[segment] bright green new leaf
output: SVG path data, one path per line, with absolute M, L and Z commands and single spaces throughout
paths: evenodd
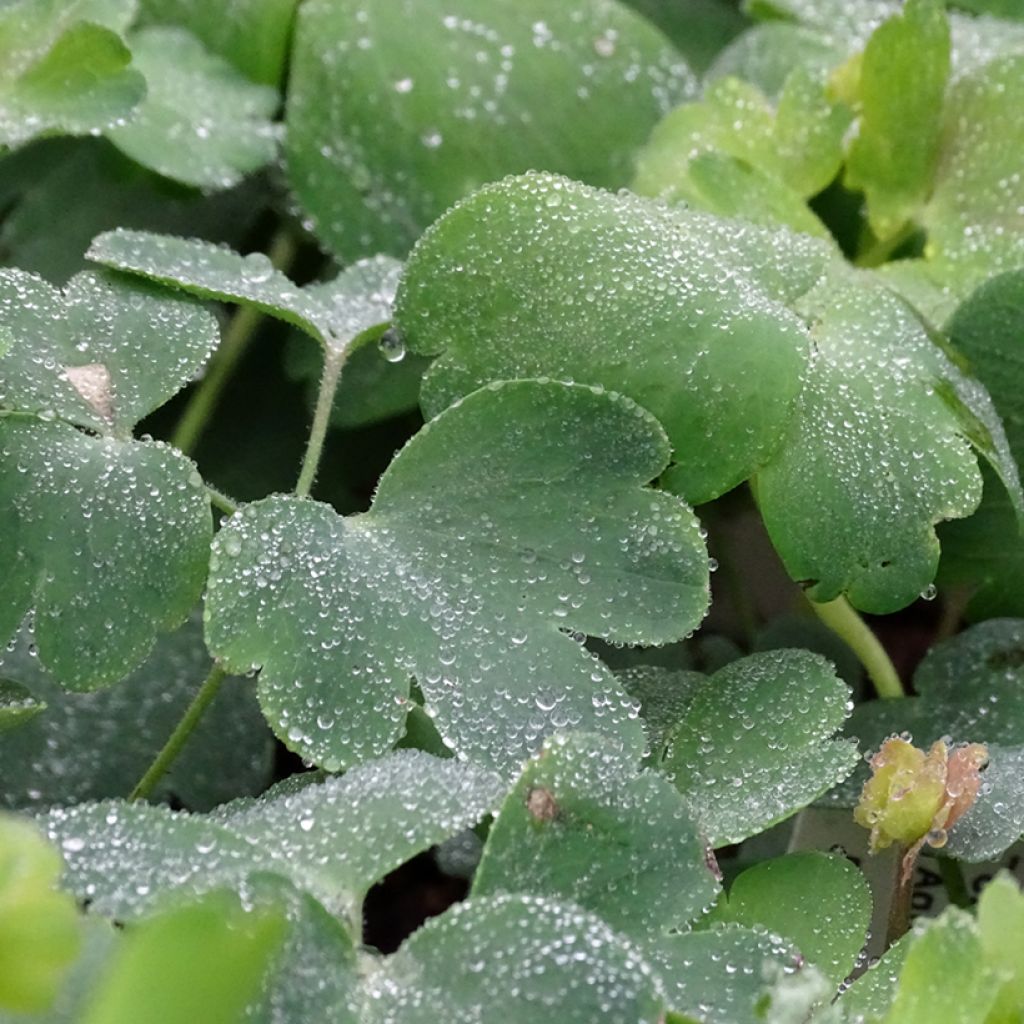
M 347 260 L 381 250 L 401 256 L 429 224 L 456 200 L 489 181 L 536 167 L 563 173 L 606 187 L 621 187 L 631 179 L 634 153 L 663 114 L 694 93 L 694 81 L 682 58 L 647 21 L 613 0 L 492 0 L 484 8 L 475 0 L 311 0 L 299 9 L 288 99 L 286 148 L 290 181 L 319 238 Z
M 0 679 L 0 733 L 25 724 L 42 711 L 48 706 L 24 687 L 5 679 Z M 7 748 L 6 740 L 4 746 L 0 748 L 0 757 Z
M 422 402 L 431 415 L 488 381 L 542 375 L 597 384 L 625 393 L 659 417 L 675 449 L 676 464 L 669 470 L 673 488 L 695 504 L 714 498 L 748 477 L 778 446 L 796 400 L 811 348 L 805 322 L 789 308 L 817 282 L 833 252 L 825 243 L 593 189 L 554 176 L 533 174 L 487 187 L 459 205 L 426 233 L 408 262 L 396 303 L 396 320 L 413 352 L 440 356 L 426 375 Z
M 24 636 L 15 651 L 0 653 L 0 671 L 28 685 L 35 699 L 46 699 L 45 711 L 0 742 L 0 804 L 15 808 L 36 808 L 123 796 L 132 790 L 187 708 L 210 668 L 199 621 L 195 617 L 175 633 L 159 639 L 147 662 L 117 686 L 95 693 L 65 693 L 27 651 L 29 636 Z M 258 709 L 252 680 L 227 679 L 154 794 L 157 799 L 171 796 L 191 810 L 205 810 L 241 794 L 261 792 L 269 780 L 273 762 L 273 740 Z
M 120 36 L 134 12 L 134 0 L 11 0 L 0 8 L 0 146 L 15 146 L 44 133 L 90 134 L 124 121 L 146 94 L 146 84 L 141 74 L 130 66 L 132 55 Z
M 163 175 L 183 183 L 208 190 L 228 188 L 275 157 L 278 131 L 271 121 L 280 99 L 275 89 L 248 81 L 223 59 L 208 52 L 194 36 L 179 28 L 151 27 L 135 33 L 130 40 L 135 64 L 147 79 L 147 96 L 128 123 L 107 131 L 108 138 L 129 157 Z
M 781 936 L 793 943 L 805 959 L 823 972 L 832 984 L 834 991 L 852 972 L 864 947 L 872 909 L 871 894 L 864 876 L 847 858 L 815 852 L 791 854 L 765 861 L 743 871 L 736 879 L 712 914 L 711 922 L 733 922 Z
M 914 933 L 908 932 L 887 950 L 880 959 L 868 962 L 868 969 L 840 994 L 837 1004 L 846 1014 L 845 1019 L 853 1021 L 877 1021 L 883 1019 L 891 1007 L 907 955 L 914 941 Z
M 956 637 L 934 647 L 920 665 L 914 677 L 914 690 L 918 696 L 895 701 L 876 701 L 857 706 L 845 731 L 858 738 L 864 750 L 876 749 L 888 736 L 905 730 L 910 733 L 916 746 L 923 748 L 945 736 L 957 743 L 984 743 L 989 749 L 989 766 L 981 773 L 982 789 L 976 803 L 950 831 L 945 853 L 971 861 L 995 859 L 1024 833 L 1024 715 L 1021 711 L 1020 693 L 1024 676 L 1024 621 L 996 619 L 972 627 Z M 865 777 L 863 767 L 828 799 L 839 806 L 854 806 Z
M 273 86 L 279 85 L 284 72 L 297 0 L 224 0 L 213 5 L 206 0 L 140 0 L 140 20 L 142 24 L 178 25 L 197 36 L 209 50 L 228 60 L 245 75 L 256 82 Z
M 649 967 L 634 948 L 594 916 L 571 905 L 531 896 L 506 895 L 471 899 L 428 921 L 405 942 L 398 952 L 367 978 L 365 1024 L 436 1024 L 474 1024 L 499 1018 L 507 1024 L 536 1024 L 544 1019 L 569 1024 L 654 1024 L 661 1019 L 663 1003 Z
M 301 329 L 329 350 L 345 349 L 380 336 L 388 322 L 402 264 L 382 255 L 358 262 L 329 282 L 299 287 L 276 269 L 264 253 L 255 252 L 243 257 L 227 248 L 200 241 L 133 231 L 114 231 L 95 238 L 87 257 L 114 269 L 133 273 L 203 298 L 212 298 L 253 307 Z
M 674 1011 L 691 1016 L 702 1024 L 755 1024 L 763 1020 L 758 1005 L 772 968 L 796 968 L 800 963 L 799 952 L 781 937 L 735 924 L 727 924 L 712 929 L 656 938 L 643 947 L 643 955 L 660 977 L 665 989 L 667 1005 Z
M 60 858 L 29 821 L 0 813 L 0 1011 L 36 1012 L 45 1010 L 53 1003 L 65 974 L 78 952 L 80 944 L 79 918 L 74 900 L 56 889 L 60 873 Z
M 757 88 L 733 77 L 711 82 L 700 101 L 677 108 L 660 123 L 639 156 L 634 188 L 641 194 L 683 201 L 718 214 L 742 216 L 756 223 L 783 223 L 799 231 L 827 236 L 827 232 L 803 202 L 830 183 L 841 165 L 841 139 L 850 119 L 849 111 L 828 101 L 821 81 L 799 67 L 788 78 L 775 108 Z
M 987 965 L 1003 974 L 1003 984 L 996 999 L 996 1005 L 985 1024 L 1012 1024 L 1024 1011 L 1024 965 L 1019 954 L 1024 947 L 1024 893 L 1010 874 L 1001 872 L 985 886 L 978 903 L 977 916 L 979 936 Z
M 825 659 L 806 651 L 789 650 L 758 653 L 726 666 L 707 679 L 693 697 L 670 742 L 662 767 L 680 790 L 709 840 L 716 847 L 738 842 L 797 812 L 849 774 L 858 760 L 857 748 L 848 741 L 832 739 L 848 714 L 849 691 Z
M 519 381 L 482 389 L 429 423 L 403 450 L 381 479 L 371 512 L 343 519 L 324 504 L 278 496 L 249 506 L 227 523 L 215 541 L 206 609 L 208 645 L 233 672 L 262 667 L 258 691 L 266 715 L 285 744 L 331 770 L 383 752 L 401 736 L 413 675 L 446 744 L 511 776 L 548 734 L 569 728 L 601 732 L 639 754 L 643 740 L 632 703 L 609 672 L 569 631 L 622 642 L 656 644 L 679 639 L 698 625 L 708 604 L 708 561 L 696 518 L 680 500 L 642 487 L 667 463 L 668 445 L 654 418 L 623 397 L 554 382 Z
M 939 556 L 934 523 L 970 513 L 980 501 L 981 479 L 968 439 L 992 459 L 1020 496 L 988 396 L 948 359 L 916 312 L 871 275 L 851 271 L 827 246 L 812 239 L 597 191 L 548 175 L 530 175 L 485 188 L 445 216 L 422 238 L 407 266 L 396 303 L 396 320 L 413 352 L 439 356 L 426 375 L 422 402 L 430 414 L 489 380 L 545 374 L 619 389 L 660 418 L 676 450 L 665 484 L 697 504 L 719 495 L 754 473 L 764 521 L 791 575 L 822 602 L 846 592 L 858 607 L 883 613 L 906 605 L 932 582 Z
M 999 975 L 986 964 L 982 946 L 974 920 L 956 907 L 948 907 L 942 916 L 930 924 L 914 938 L 908 950 L 894 999 L 888 1014 L 883 1018 L 884 1024 L 984 1024 L 999 992 Z
M 161 807 L 110 801 L 51 811 L 42 819 L 51 837 L 61 848 L 67 864 L 64 885 L 81 898 L 89 897 L 94 911 L 118 918 L 137 917 L 179 893 L 198 894 L 219 887 L 237 888 L 258 871 L 286 876 L 298 889 L 311 893 L 350 925 L 357 922 L 363 897 L 372 885 L 418 853 L 475 824 L 496 806 L 504 789 L 497 777 L 478 768 L 414 751 L 401 751 L 377 762 L 364 763 L 342 776 L 262 799 L 229 804 L 210 816 L 191 815 Z
M 221 1024 L 242 1024 L 246 1007 L 258 993 L 272 959 L 280 947 L 287 928 L 283 914 L 266 909 L 247 909 L 233 893 L 212 893 L 196 903 L 180 906 L 130 927 L 102 974 L 82 1019 L 84 1024 L 125 1024 L 129 1021 L 145 1021 L 149 1024 L 190 1024 L 201 1019 Z
M 865 191 L 869 222 L 877 238 L 884 240 L 898 232 L 908 220 L 913 220 L 929 195 L 939 153 L 942 112 L 950 64 L 950 33 L 941 0 L 908 0 L 899 14 L 883 23 L 872 35 L 860 59 L 856 95 L 860 113 L 858 129 L 847 156 L 846 181 L 850 187 Z
M 641 940 L 659 932 L 684 928 L 711 904 L 719 887 L 709 867 L 706 848 L 681 796 L 666 780 L 654 774 L 638 774 L 631 763 L 597 737 L 575 734 L 549 739 L 542 752 L 529 761 L 493 823 L 471 890 L 476 897 L 503 892 L 529 893 L 568 900 L 592 912 L 619 932 Z

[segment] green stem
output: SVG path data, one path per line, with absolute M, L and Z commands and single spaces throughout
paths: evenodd
M 129 797 L 130 802 L 148 798 L 160 780 L 180 753 L 205 711 L 217 694 L 227 674 L 219 665 L 214 666 L 169 738 L 149 768 L 134 788 Z
M 843 596 L 825 603 L 810 602 L 811 606 L 820 619 L 850 647 L 860 660 L 880 697 L 886 699 L 897 699 L 906 695 L 898 673 L 882 645 L 860 616 Z
M 222 492 L 207 484 L 206 489 L 211 505 L 220 511 L 228 515 L 231 515 L 238 511 L 238 503 Z
M 964 909 L 971 909 L 973 902 L 961 866 L 956 860 L 948 857 L 938 857 L 939 872 L 950 900 L 955 905 Z
M 875 268 L 888 261 L 892 254 L 912 236 L 917 229 L 914 223 L 908 221 L 894 234 L 884 239 L 876 240 L 865 249 L 858 253 L 853 261 L 855 266 L 866 268 Z
M 262 311 L 250 306 L 242 306 L 235 312 L 205 375 L 195 388 L 169 442 L 186 454 L 190 454 L 195 448 L 228 382 L 248 348 L 263 317 Z M 283 269 L 289 265 L 296 251 L 296 244 L 290 233 L 283 229 L 276 234 L 268 256 L 276 268 Z
M 904 878 L 903 861 L 907 849 L 900 845 L 898 858 L 896 863 L 892 902 L 890 908 L 887 925 L 886 944 L 887 949 L 906 934 L 910 927 L 913 889 L 913 870 Z
M 308 497 L 317 473 L 341 371 L 347 355 L 347 349 L 326 349 L 325 359 L 314 416 L 298 481 L 294 493 L 301 497 Z

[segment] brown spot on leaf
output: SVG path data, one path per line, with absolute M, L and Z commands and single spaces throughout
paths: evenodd
M 552 821 L 557 817 L 559 810 L 553 795 L 550 791 L 542 787 L 534 787 L 529 790 L 526 800 L 526 806 L 530 815 L 537 821 Z
M 109 371 L 104 364 L 95 363 L 76 367 L 64 366 L 64 374 L 79 394 L 99 416 L 108 421 L 113 421 L 113 402 L 112 383 Z

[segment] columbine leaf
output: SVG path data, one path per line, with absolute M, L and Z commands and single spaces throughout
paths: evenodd
M 804 650 L 762 652 L 733 663 L 715 673 L 697 690 L 672 738 L 662 767 L 689 803 L 695 816 L 714 847 L 738 842 L 791 815 L 848 775 L 859 758 L 854 744 L 830 738 L 846 719 L 849 693 L 825 659 Z
M 280 100 L 276 90 L 247 80 L 221 58 L 209 53 L 195 37 L 182 29 L 154 27 L 135 32 L 131 42 L 135 65 L 146 75 L 147 95 L 129 122 L 106 133 L 115 145 L 134 160 L 174 180 L 205 189 L 229 188 L 244 176 L 268 163 L 275 156 L 277 131 L 270 121 Z
M 236 888 L 256 872 L 269 871 L 282 875 L 352 922 L 369 887 L 414 855 L 476 823 L 497 804 L 503 790 L 499 779 L 483 770 L 416 751 L 400 751 L 380 761 L 360 765 L 343 776 L 258 801 L 225 806 L 212 816 L 191 815 L 159 807 L 110 801 L 67 809 L 53 809 L 42 819 L 52 839 L 61 847 L 66 863 L 65 886 L 81 897 L 89 897 L 93 911 L 119 918 L 138 916 L 167 898 L 169 893 L 201 893 L 217 887 Z
M 81 0 L 58 3 L 47 0 L 14 0 L 0 9 L 0 145 L 15 146 L 44 133 L 89 134 L 122 122 L 145 95 L 146 85 L 141 73 L 129 66 L 132 56 L 120 36 L 134 12 L 134 0 L 113 0 L 103 3 Z
M 520 381 L 483 389 L 433 421 L 409 443 L 381 479 L 371 512 L 343 520 L 330 508 L 307 500 L 279 497 L 252 504 L 228 522 L 215 541 L 207 607 L 207 641 L 218 658 L 235 671 L 262 665 L 259 690 L 264 712 L 286 744 L 329 769 L 380 753 L 400 737 L 408 703 L 410 676 L 415 676 L 446 743 L 511 775 L 549 733 L 570 728 L 602 732 L 639 753 L 642 741 L 631 703 L 605 667 L 563 631 L 571 630 L 624 642 L 663 643 L 683 636 L 699 623 L 707 604 L 707 557 L 696 519 L 679 500 L 641 487 L 664 466 L 669 450 L 655 420 L 622 397 L 551 382 Z
M 763 1019 L 758 1010 L 759 998 L 766 983 L 768 970 L 774 965 L 792 969 L 800 964 L 799 952 L 779 937 L 735 924 L 728 924 L 710 930 L 667 936 L 647 944 L 643 949 L 644 956 L 659 975 L 665 988 L 667 1005 L 676 1012 L 689 1015 L 702 1024 L 755 1024 Z
M 598 1020 L 616 1024 L 659 1021 L 663 1003 L 649 968 L 637 952 L 599 919 L 572 906 L 530 896 L 476 897 L 427 922 L 367 981 L 366 1024 L 432 1024 L 440 1018 L 451 1024 L 472 1024 L 499 1016 L 509 1024 L 534 1024 L 544 1018 L 569 1024 L 591 1024 Z
M 816 282 L 832 252 L 825 244 L 620 195 L 614 196 L 551 175 L 529 175 L 486 187 L 442 218 L 420 241 L 407 266 L 396 303 L 396 320 L 413 352 L 440 356 L 426 375 L 422 402 L 430 415 L 488 381 L 546 374 L 621 390 L 660 418 L 675 449 L 677 464 L 669 473 L 674 488 L 696 504 L 711 499 L 745 479 L 779 445 L 811 351 L 805 323 L 787 307 Z
M 866 880 L 856 866 L 844 857 L 809 852 L 792 854 L 762 862 L 742 872 L 716 907 L 711 918 L 712 922 L 733 922 L 784 937 L 794 944 L 804 958 L 825 973 L 835 989 L 851 974 L 864 946 L 872 908 L 871 895 Z
M 351 0 L 318 0 L 300 6 L 287 111 L 288 174 L 298 198 L 313 220 L 318 237 L 347 260 L 374 251 L 404 252 L 422 231 L 455 200 L 487 181 L 538 166 L 610 187 L 624 186 L 631 177 L 633 154 L 661 115 L 693 92 L 693 80 L 683 60 L 651 25 L 619 4 L 603 0 L 574 0 L 554 6 L 542 0 L 496 0 L 484 11 L 475 0 L 380 0 L 370 8 Z M 416 18 L 416 33 L 409 34 L 410 18 Z M 563 130 L 570 119 L 576 130 Z
M 0 679 L 0 733 L 25 724 L 42 711 L 48 706 L 26 688 L 6 679 Z M 0 750 L 6 752 L 7 742 Z
M 6 543 L 0 568 L 0 636 L 11 638 L 29 609 L 37 611 L 36 632 L 42 660 L 62 684 L 74 689 L 91 689 L 121 679 L 145 658 L 158 633 L 179 626 L 196 602 L 204 580 L 212 525 L 208 500 L 195 466 L 177 451 L 159 443 L 128 441 L 133 425 L 183 386 L 209 354 L 218 336 L 214 319 L 186 302 L 155 296 L 151 289 L 85 273 L 74 278 L 62 295 L 35 275 L 0 270 L 0 330 L 8 343 L 0 346 L 0 436 L 0 494 Z M 105 436 L 95 437 L 76 430 L 72 423 Z
M 711 0 L 689 0 L 681 5 L 671 0 L 626 0 L 627 5 L 641 13 L 661 29 L 697 71 L 704 71 L 726 42 L 741 32 L 746 22 L 739 11 Z
M 0 743 L 0 805 L 26 808 L 76 803 L 128 794 L 180 720 L 210 667 L 203 644 L 200 623 L 195 618 L 174 634 L 160 638 L 146 663 L 116 687 L 95 694 L 65 693 L 26 650 L 28 635 L 14 651 L 0 656 L 1 671 L 29 685 L 34 696 L 46 700 L 45 712 Z M 158 799 L 170 794 L 191 810 L 205 810 L 242 793 L 257 793 L 268 783 L 273 761 L 273 740 L 261 717 L 251 680 L 227 679 L 179 756 L 154 793 Z
M 299 288 L 272 265 L 266 254 L 255 252 L 243 257 L 229 249 L 201 241 L 129 231 L 115 231 L 98 236 L 88 252 L 89 258 L 115 269 L 137 274 L 203 298 L 212 298 L 251 306 L 297 327 L 329 349 L 344 348 L 380 336 L 388 322 L 402 264 L 383 255 L 358 262 L 330 282 Z
M 491 830 L 473 884 L 473 895 L 518 892 L 566 899 L 594 913 L 619 932 L 642 940 L 653 933 L 684 928 L 712 902 L 719 886 L 707 863 L 706 849 L 680 795 L 667 781 L 653 774 L 640 774 L 603 740 L 579 734 L 549 740 L 541 753 L 531 760 L 504 802 Z
M 697 207 L 726 215 L 740 215 L 756 223 L 784 223 L 798 231 L 827 236 L 825 228 L 804 205 L 804 201 L 825 187 L 837 173 L 842 158 L 841 139 L 851 117 L 846 110 L 827 101 L 822 82 L 801 68 L 789 75 L 775 109 L 755 87 L 731 77 L 710 84 L 700 102 L 679 107 L 661 122 L 640 154 L 634 187 L 640 194 L 690 202 Z M 721 171 L 731 166 L 744 170 L 732 183 L 721 184 Z M 751 180 L 763 183 L 752 199 L 744 197 Z M 732 157 L 736 164 L 724 163 L 722 156 Z M 707 171 L 705 165 L 708 158 L 714 159 Z
M 865 191 L 870 225 L 880 240 L 892 236 L 917 213 L 929 194 L 939 154 L 942 109 L 950 63 L 950 33 L 940 0 L 909 0 L 902 10 L 875 31 L 860 59 L 856 95 L 860 110 L 859 128 L 848 155 L 846 181 L 850 187 Z
M 425 235 L 408 263 L 396 304 L 396 319 L 413 351 L 439 356 L 425 377 L 423 404 L 430 413 L 488 380 L 545 374 L 618 388 L 660 417 L 676 449 L 676 463 L 665 477 L 667 485 L 696 503 L 712 498 L 754 473 L 765 523 L 792 576 L 808 586 L 813 600 L 828 601 L 844 592 L 865 610 L 890 611 L 912 601 L 933 579 L 938 559 L 935 522 L 971 513 L 980 500 L 981 478 L 966 437 L 998 456 L 998 422 L 985 395 L 943 354 L 914 310 L 870 275 L 853 272 L 824 245 L 807 238 L 603 193 L 549 175 L 531 175 L 487 187 L 454 209 Z
M 279 84 L 284 71 L 297 0 L 231 0 L 226 11 L 221 5 L 211 5 L 205 0 L 140 0 L 140 20 L 142 24 L 180 25 L 198 37 L 210 51 L 224 57 L 253 81 L 275 86 Z
M 617 671 L 616 676 L 628 693 L 640 703 L 640 714 L 647 738 L 646 765 L 658 768 L 663 762 L 672 733 L 689 708 L 695 694 L 705 683 L 706 675 L 694 670 L 669 670 L 659 666 L 639 665 Z
M 997 1008 L 990 1019 L 1010 1021 L 1024 1009 L 1024 969 L 1018 954 L 1024 943 L 1024 894 L 1015 880 L 1009 874 L 1000 872 L 984 889 L 978 902 L 977 915 L 979 937 L 988 965 L 1002 974 L 1003 984 L 996 1001 Z
M 894 701 L 872 702 L 858 706 L 846 728 L 848 734 L 857 736 L 865 749 L 876 749 L 891 734 L 905 730 L 911 734 L 916 745 L 925 746 L 946 736 L 958 743 L 986 743 L 990 762 L 981 775 L 982 787 L 977 802 L 950 831 L 946 853 L 974 862 L 995 858 L 1024 833 L 1024 718 L 1020 713 L 1019 695 L 1024 667 L 1024 622 L 1009 619 L 984 622 L 933 648 L 915 673 L 914 690 L 920 696 Z M 838 806 L 854 806 L 867 771 L 863 767 L 829 798 Z

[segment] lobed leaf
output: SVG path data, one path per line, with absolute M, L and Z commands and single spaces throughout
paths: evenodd
M 139 30 L 131 38 L 133 61 L 146 78 L 148 92 L 129 122 L 106 131 L 107 137 L 127 156 L 171 179 L 205 190 L 228 188 L 274 159 L 278 132 L 271 121 L 280 99 L 275 89 L 253 83 L 234 70 L 225 60 L 208 52 L 192 34 L 179 28 L 152 27 Z
M 711 904 L 719 887 L 708 865 L 705 846 L 681 796 L 665 779 L 653 774 L 638 774 L 631 763 L 597 737 L 575 734 L 549 739 L 541 753 L 530 761 L 503 804 L 490 830 L 472 888 L 474 897 L 514 891 L 565 899 L 594 913 L 614 929 L 637 940 L 675 928 L 683 929 Z
M 6 679 L 0 679 L 0 733 L 24 725 L 48 706 L 40 700 L 24 687 Z M 7 750 L 6 744 L 0 750 Z
M 250 505 L 227 523 L 215 542 L 206 610 L 208 645 L 235 672 L 262 666 L 259 689 L 264 712 L 286 744 L 330 770 L 384 751 L 399 738 L 409 705 L 410 678 L 414 675 L 446 744 L 511 776 L 549 733 L 572 728 L 602 732 L 638 754 L 642 742 L 632 703 L 605 667 L 564 631 L 576 631 L 621 642 L 661 643 L 679 638 L 701 621 L 708 599 L 707 556 L 695 517 L 679 500 L 642 487 L 667 461 L 667 444 L 654 419 L 626 399 L 587 388 L 524 380 L 483 389 L 434 420 L 406 446 L 381 479 L 371 512 L 342 520 L 326 505 L 280 496 Z
M 574 0 L 554 6 L 542 0 L 494 0 L 484 11 L 475 0 L 379 0 L 371 8 L 351 0 L 316 0 L 300 7 L 288 100 L 286 153 L 290 182 L 321 240 L 346 261 L 379 250 L 401 255 L 452 202 L 490 180 L 538 166 L 610 187 L 624 186 L 631 176 L 633 154 L 662 114 L 694 91 L 694 81 L 682 58 L 652 26 L 620 4 L 606 0 Z
M 472 1024 L 499 1015 L 510 1024 L 533 1024 L 543 1018 L 572 1024 L 656 1022 L 661 1019 L 662 1001 L 652 972 L 636 950 L 597 918 L 569 904 L 529 896 L 505 895 L 473 898 L 432 919 L 411 936 L 394 956 L 367 979 L 366 1024 L 416 1024 L 443 1019 L 451 1024 Z

